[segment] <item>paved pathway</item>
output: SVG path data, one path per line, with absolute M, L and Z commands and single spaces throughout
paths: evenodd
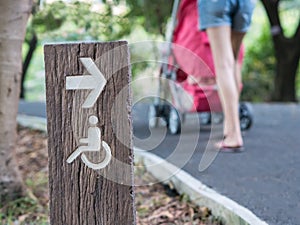
M 219 153 L 211 165 L 202 172 L 198 170 L 201 157 L 207 148 L 209 138 L 216 140 L 221 138 L 221 125 L 216 125 L 216 132 L 212 133 L 209 126 L 197 126 L 197 115 L 188 115 L 182 130 L 182 134 L 177 136 L 168 135 L 163 127 L 149 130 L 147 126 L 147 105 L 141 103 L 135 105 L 133 111 L 135 142 L 136 146 L 150 151 L 164 158 L 182 168 L 208 186 L 223 194 L 249 209 L 269 224 L 284 225 L 300 225 L 300 219 L 300 105 L 292 104 L 254 104 L 255 123 L 252 129 L 244 134 L 245 152 L 236 154 L 224 153 Z M 35 103 L 30 104 L 21 102 L 19 111 L 28 115 L 45 116 L 44 104 Z

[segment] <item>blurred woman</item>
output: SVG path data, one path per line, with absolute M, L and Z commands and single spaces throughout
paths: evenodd
M 241 80 L 237 72 L 237 59 L 242 41 L 250 25 L 253 11 L 255 4 L 253 0 L 198 0 L 198 6 L 200 21 L 200 30 L 206 30 L 212 51 L 218 87 L 224 114 L 224 128 L 223 132 L 224 138 L 219 147 L 221 151 L 228 151 L 233 152 L 243 150 L 243 141 L 240 128 L 239 112 L 238 108 L 239 102 Z

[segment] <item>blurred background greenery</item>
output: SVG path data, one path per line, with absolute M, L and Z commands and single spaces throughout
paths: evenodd
M 152 1 L 146 0 L 117 0 L 95 1 L 36 1 L 27 29 L 26 40 L 23 47 L 23 55 L 25 60 L 29 49 L 33 47 L 33 37 L 36 38 L 33 55 L 28 66 L 24 82 L 24 96 L 27 101 L 45 101 L 43 50 L 44 43 L 75 41 L 107 41 L 112 40 L 125 39 L 130 43 L 147 40 L 161 41 L 165 39 L 166 25 L 170 19 L 173 1 L 156 0 L 154 5 Z M 253 16 L 253 20 L 251 28 L 244 41 L 246 52 L 244 60 L 243 73 L 243 80 L 244 86 L 242 96 L 243 100 L 258 102 L 271 100 L 274 89 L 274 84 L 275 68 L 276 61 L 272 39 L 270 32 L 270 27 L 266 12 L 262 4 L 258 2 Z M 285 1 L 280 6 L 280 16 L 282 19 L 282 25 L 284 33 L 288 37 L 294 34 L 298 24 L 300 15 L 299 4 L 294 3 L 298 1 Z M 132 64 L 132 73 L 135 78 L 146 73 L 155 73 L 155 70 L 159 70 L 158 65 L 147 62 Z M 144 49 L 134 49 L 134 45 L 132 45 L 131 54 L 132 61 L 153 54 L 153 51 L 159 51 L 158 47 L 154 46 Z M 300 99 L 300 71 L 298 67 L 296 86 L 297 92 L 297 98 Z

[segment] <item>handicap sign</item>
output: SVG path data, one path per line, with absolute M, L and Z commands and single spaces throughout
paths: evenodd
M 82 144 L 86 144 L 80 146 L 68 157 L 67 162 L 72 163 L 81 153 L 81 158 L 84 163 L 90 168 L 96 170 L 105 168 L 109 163 L 111 159 L 111 150 L 109 146 L 106 142 L 101 140 L 101 132 L 99 128 L 95 125 L 98 123 L 98 118 L 95 116 L 90 116 L 89 118 L 89 122 L 90 126 L 88 129 L 88 137 L 86 138 L 82 138 L 78 141 Z M 100 151 L 102 147 L 105 151 L 106 155 L 105 158 L 102 162 L 98 163 L 94 163 L 90 162 L 84 153 L 85 152 L 95 152 Z
M 101 132 L 98 126 L 97 128 L 98 118 L 93 115 L 89 117 L 88 137 L 79 139 L 80 146 L 67 158 L 67 163 L 71 163 L 81 154 L 81 159 L 85 165 L 92 169 L 97 170 L 105 168 L 108 165 L 112 158 L 110 146 L 104 141 L 102 141 Z M 93 107 L 93 106 L 103 90 L 107 82 L 105 78 L 94 62 L 91 58 L 80 58 L 80 60 L 84 66 L 91 75 L 69 76 L 66 77 L 66 90 L 92 90 L 83 103 L 82 108 L 89 108 Z M 84 152 L 100 152 L 103 148 L 105 152 L 105 157 L 102 162 L 96 163 L 90 162 Z

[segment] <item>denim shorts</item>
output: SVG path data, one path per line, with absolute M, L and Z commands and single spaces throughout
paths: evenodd
M 203 30 L 210 27 L 214 27 L 228 25 L 234 30 L 240 32 L 245 32 L 249 29 L 251 21 L 252 14 L 254 9 L 256 0 L 198 0 L 198 8 L 200 23 L 200 29 Z

